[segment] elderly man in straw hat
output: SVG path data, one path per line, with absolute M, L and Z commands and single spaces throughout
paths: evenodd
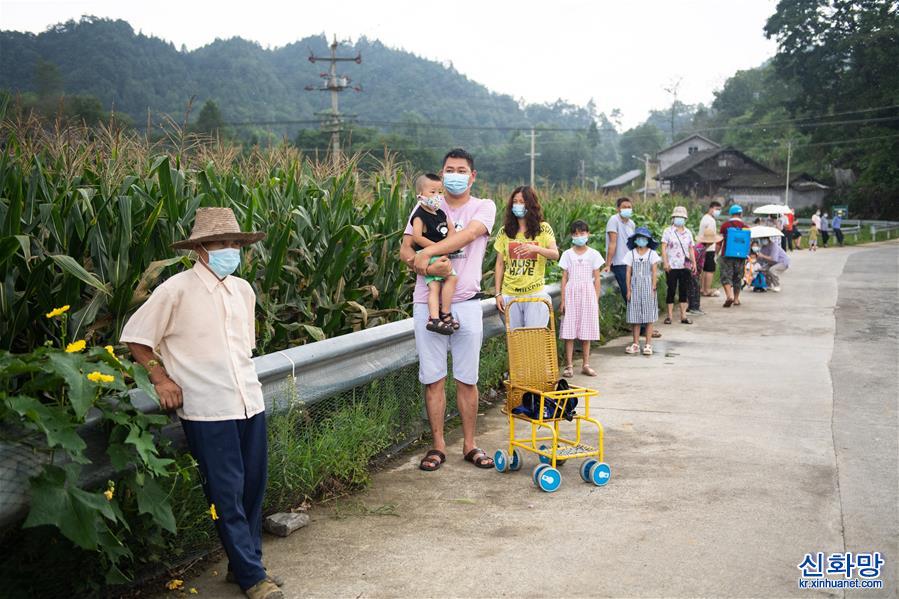
M 197 253 L 195 266 L 162 282 L 126 324 L 121 336 L 136 360 L 146 368 L 164 409 L 176 409 L 192 455 L 196 458 L 213 520 L 229 560 L 229 579 L 239 584 L 249 598 L 274 599 L 283 597 L 276 580 L 267 575 L 262 563 L 261 539 L 262 507 L 267 471 L 267 434 L 262 390 L 251 357 L 255 342 L 255 294 L 248 282 L 232 275 L 240 263 L 240 247 L 263 239 L 264 233 L 242 233 L 230 208 L 198 208 L 191 237 L 172 245 L 176 249 L 190 249 Z

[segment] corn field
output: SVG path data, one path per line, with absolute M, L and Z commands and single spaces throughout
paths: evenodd
M 34 122 L 3 123 L 0 132 L 4 149 L 0 161 L 0 347 L 23 352 L 42 344 L 50 335 L 42 316 L 57 306 L 72 305 L 72 334 L 95 343 L 115 339 L 128 315 L 144 300 L 160 278 L 182 269 L 188 258 L 170 249 L 170 243 L 188 236 L 197 206 L 230 206 L 244 228 L 266 231 L 267 239 L 245 251 L 240 275 L 255 283 L 261 351 L 278 349 L 380 323 L 406 315 L 401 306 L 411 296 L 411 278 L 397 263 L 396 249 L 413 201 L 401 168 L 385 162 L 382 171 L 363 176 L 350 160 L 339 170 L 312 163 L 289 147 L 245 153 L 206 141 L 173 139 L 163 148 L 113 129 L 94 131 L 78 128 L 47 131 Z
M 111 126 L 98 129 L 47 126 L 34 120 L 0 122 L 0 303 L 0 348 L 25 353 L 53 336 L 43 315 L 60 305 L 72 305 L 72 335 L 99 344 L 115 341 L 125 321 L 162 279 L 189 265 L 188 257 L 171 249 L 170 244 L 189 235 L 197 206 L 231 206 L 245 230 L 265 230 L 267 239 L 246 249 L 240 272 L 257 290 L 257 318 L 260 352 L 273 351 L 406 317 L 410 306 L 413 278 L 397 259 L 400 237 L 415 200 L 410 184 L 412 174 L 386 157 L 373 172 L 362 172 L 353 156 L 337 167 L 314 162 L 289 146 L 247 150 L 185 135 L 173 126 L 168 138 L 158 143 Z M 568 224 L 577 217 L 589 222 L 599 248 L 605 221 L 614 211 L 608 200 L 582 191 L 541 190 L 544 208 L 562 247 L 568 247 Z M 670 213 L 672 201 L 637 204 L 638 222 L 658 229 Z M 485 261 L 484 289 L 492 289 L 492 243 Z M 508 190 L 496 188 L 498 229 Z

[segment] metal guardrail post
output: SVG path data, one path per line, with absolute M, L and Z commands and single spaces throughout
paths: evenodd
M 872 224 L 870 225 L 870 229 L 872 240 L 872 241 L 876 241 L 876 236 L 877 232 L 876 225 Z

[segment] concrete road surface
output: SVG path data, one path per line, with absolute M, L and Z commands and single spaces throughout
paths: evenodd
M 417 469 L 423 450 L 401 456 L 376 475 L 368 491 L 312 511 L 312 524 L 287 539 L 265 538 L 267 568 L 285 578 L 287 597 L 365 597 L 844 596 L 844 591 L 798 589 L 799 565 L 806 553 L 881 552 L 886 561 L 881 571 L 884 589 L 846 592 L 859 597 L 896 597 L 899 530 L 897 467 L 897 374 L 899 343 L 899 243 L 792 253 L 793 267 L 783 276 L 783 293 L 744 294 L 744 305 L 723 310 L 720 299 L 707 299 L 694 325 L 660 325 L 663 334 L 652 357 L 624 355 L 625 338 L 606 345 L 594 359 L 599 378 L 576 377 L 576 382 L 599 388 L 598 415 L 607 427 L 606 456 L 613 473 L 610 484 L 600 489 L 581 482 L 575 462 L 562 469 L 562 488 L 552 495 L 537 490 L 529 478 L 536 458 L 528 454 L 521 472 L 506 474 L 476 469 L 462 460 L 460 435 L 454 433 L 447 463 L 434 474 Z M 222 561 L 186 584 L 207 597 L 239 597 L 238 588 L 223 582 L 226 564 Z M 507 438 L 507 419 L 493 408 L 480 419 L 479 443 L 492 454 Z

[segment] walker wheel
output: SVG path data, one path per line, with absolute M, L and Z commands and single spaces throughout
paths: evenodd
M 510 467 L 508 453 L 504 450 L 500 449 L 495 452 L 494 457 L 494 461 L 495 469 L 501 473 L 509 471 L 509 465 Z
M 544 491 L 550 493 L 555 492 L 561 485 L 561 473 L 556 469 L 548 466 L 544 468 L 538 473 L 538 477 L 537 479 L 539 488 Z
M 589 471 L 590 479 L 593 484 L 597 486 L 605 486 L 610 481 L 611 475 L 611 470 L 609 465 L 603 462 L 597 462 L 592 465 Z
M 532 480 L 535 485 L 539 486 L 538 477 L 543 469 L 549 468 L 550 466 L 542 463 L 538 463 L 535 467 L 532 472 Z
M 517 447 L 513 451 L 511 459 L 509 466 L 509 471 L 516 471 L 520 470 L 523 464 L 523 458 L 521 453 Z
M 539 461 L 544 464 L 551 464 L 551 460 L 550 458 L 543 455 L 539 455 Z M 548 448 L 545 444 L 541 444 L 539 447 L 540 451 L 546 451 L 549 449 Z
M 597 459 L 589 458 L 583 461 L 579 469 L 580 476 L 584 482 L 592 482 L 590 476 L 590 469 L 593 465 L 597 463 Z

